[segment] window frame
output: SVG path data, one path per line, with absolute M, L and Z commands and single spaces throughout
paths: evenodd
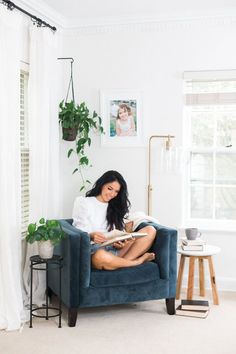
M 210 147 L 199 147 L 195 147 L 191 145 L 191 121 L 190 116 L 191 106 L 184 104 L 183 107 L 183 137 L 185 149 L 185 158 L 186 162 L 185 167 L 183 182 L 183 221 L 184 227 L 197 227 L 203 230 L 214 230 L 235 231 L 236 227 L 236 220 L 216 219 L 209 219 L 195 218 L 191 217 L 191 185 L 193 185 L 191 182 L 191 153 L 197 153 L 195 152 L 204 153 L 213 153 L 213 158 L 215 158 L 216 154 L 224 152 L 229 154 L 236 153 L 236 148 L 230 148 L 230 151 L 228 148 Z M 210 185 L 215 189 L 217 184 L 215 184 L 215 175 L 213 175 L 213 183 Z M 185 81 L 189 80 L 189 78 L 184 78 L 183 84 L 185 85 Z M 234 74 L 233 78 L 236 76 Z

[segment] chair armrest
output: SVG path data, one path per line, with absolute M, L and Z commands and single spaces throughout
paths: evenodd
M 157 231 L 157 236 L 152 246 L 150 251 L 154 252 L 156 254 L 155 261 L 158 264 L 160 272 L 160 277 L 163 279 L 167 279 L 176 281 L 177 267 L 177 230 L 154 223 L 147 222 L 149 223 L 143 223 L 139 225 L 138 230 L 148 225 L 154 226 Z
M 60 255 L 63 257 L 62 280 L 62 299 L 65 304 L 70 307 L 78 307 L 79 303 L 79 291 L 80 287 L 88 287 L 90 282 L 91 263 L 90 248 L 90 239 L 87 233 L 80 230 L 74 227 L 70 224 L 70 220 L 63 219 L 59 221 L 66 236 L 66 238 L 62 240 L 60 244 L 55 247 L 54 254 Z M 54 291 L 58 282 L 56 278 L 58 276 L 51 271 L 49 275 L 49 286 Z

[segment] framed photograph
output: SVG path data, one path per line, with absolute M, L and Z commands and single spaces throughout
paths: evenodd
M 143 144 L 143 136 L 142 121 L 143 123 L 142 111 L 141 92 L 134 90 L 126 90 L 128 89 L 120 90 L 104 90 L 100 92 L 101 112 L 101 116 L 105 132 L 102 136 L 102 145 L 110 147 L 120 147 L 139 146 Z

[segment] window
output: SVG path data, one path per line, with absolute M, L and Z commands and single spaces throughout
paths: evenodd
M 220 225 L 223 227 L 231 225 L 236 222 L 236 77 L 235 72 L 233 78 L 207 78 L 203 71 L 203 77 L 197 78 L 197 73 L 194 73 L 193 78 L 185 78 L 185 104 L 186 134 L 188 142 L 188 158 L 187 189 L 187 201 L 186 219 L 205 222 L 206 226 Z
M 28 73 L 24 71 L 21 71 L 20 76 L 20 137 L 21 159 L 21 218 L 21 231 L 23 235 L 26 231 L 29 220 L 29 158 L 28 135 L 28 119 L 27 110 L 28 104 L 27 100 L 28 84 Z

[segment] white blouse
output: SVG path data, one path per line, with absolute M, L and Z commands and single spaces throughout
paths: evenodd
M 106 218 L 108 203 L 101 202 L 95 197 L 86 197 L 80 196 L 75 199 L 72 216 L 73 218 L 73 225 L 77 228 L 89 233 L 97 231 L 102 232 L 107 232 L 108 230 L 107 222 Z

